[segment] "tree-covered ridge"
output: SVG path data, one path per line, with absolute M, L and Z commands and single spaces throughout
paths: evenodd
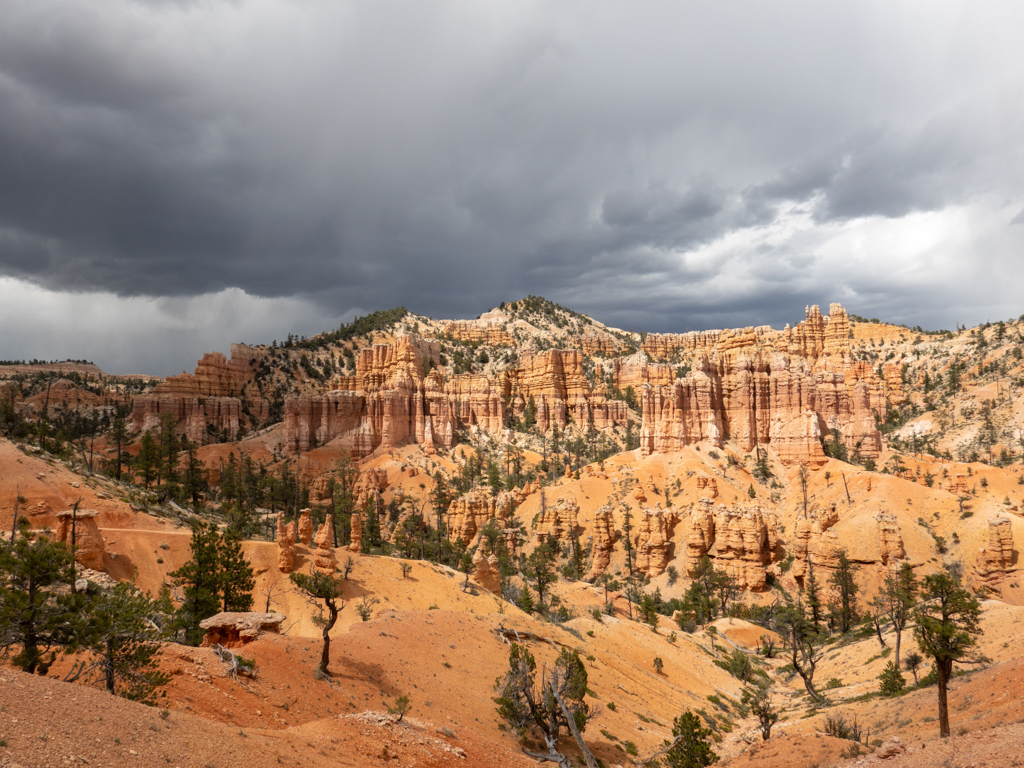
M 343 324 L 335 331 L 319 334 L 309 339 L 304 337 L 296 338 L 289 334 L 287 340 L 281 345 L 286 348 L 294 348 L 314 350 L 338 342 L 349 341 L 355 337 L 364 336 L 372 332 L 388 330 L 398 323 L 410 313 L 405 307 L 398 307 L 393 309 L 376 311 L 364 316 L 358 316 L 351 323 Z

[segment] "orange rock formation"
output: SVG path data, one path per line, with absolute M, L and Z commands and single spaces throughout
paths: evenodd
M 879 562 L 884 566 L 891 566 L 895 561 L 904 559 L 906 555 L 904 545 L 896 515 L 881 511 L 873 514 L 878 526 Z
M 95 510 L 78 510 L 77 515 L 72 509 L 55 514 L 59 523 L 55 540 L 70 547 L 72 543 L 72 526 L 74 525 L 75 558 L 77 562 L 87 568 L 98 571 L 103 571 L 103 557 L 105 549 L 105 543 L 95 517 L 100 513 Z
M 285 525 L 283 513 L 277 513 L 277 533 L 276 540 L 278 547 L 278 570 L 283 573 L 291 573 L 294 569 L 296 527 L 294 521 Z
M 314 557 L 314 564 L 315 570 L 321 573 L 332 574 L 336 571 L 337 567 L 336 557 L 333 548 L 334 531 L 333 526 L 333 516 L 328 514 L 324 522 L 319 528 L 314 539 L 317 548 Z
M 740 588 L 755 591 L 765 590 L 768 567 L 778 559 L 778 528 L 775 516 L 756 505 L 719 505 L 715 509 L 709 499 L 703 498 L 691 512 L 686 548 L 689 573 L 693 574 L 700 558 L 707 554 L 713 558 L 716 566 L 735 578 Z
M 1010 518 L 1000 515 L 993 515 L 988 518 L 988 544 L 978 550 L 975 569 L 982 581 L 990 583 L 1009 571 L 1013 562 L 1013 547 L 1012 522 Z
M 644 508 L 641 513 L 639 523 L 637 527 L 636 556 L 635 564 L 638 571 L 649 577 L 654 577 L 661 574 L 672 559 L 673 548 L 672 539 L 674 529 L 679 519 L 678 511 L 673 507 L 662 509 L 659 502 L 655 508 Z
M 606 504 L 595 511 L 593 524 L 591 529 L 592 541 L 592 560 L 587 579 L 592 579 L 605 572 L 609 564 L 611 555 L 616 539 L 616 535 L 611 507 Z
M 247 386 L 253 381 L 262 353 L 244 344 L 232 344 L 230 361 L 220 352 L 206 353 L 199 362 L 193 374 L 184 373 L 169 377 L 148 393 L 137 396 L 134 400 L 132 421 L 135 432 L 151 429 L 159 424 L 161 415 L 167 413 L 173 414 L 176 426 L 187 434 L 190 440 L 200 445 L 209 442 L 209 427 L 226 435 L 232 441 L 238 436 L 241 411 L 241 398 L 245 398 L 251 413 L 261 421 L 269 418 L 269 403 L 259 395 L 258 391 L 247 393 Z
M 549 536 L 559 541 L 568 541 L 577 528 L 577 519 L 579 511 L 579 507 L 575 498 L 571 497 L 567 499 L 560 497 L 552 504 L 544 506 L 540 511 L 536 519 L 533 531 L 535 541 L 538 545 L 546 541 Z
M 312 518 L 312 509 L 301 509 L 297 528 L 299 541 L 304 545 L 309 547 L 313 539 L 314 529 Z

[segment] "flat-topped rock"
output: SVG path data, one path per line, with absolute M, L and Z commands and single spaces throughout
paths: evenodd
M 203 646 L 211 646 L 219 643 L 226 647 L 248 643 L 256 639 L 261 632 L 280 633 L 280 627 L 287 617 L 277 613 L 253 612 L 221 612 L 215 616 L 202 620 L 199 626 L 206 631 Z

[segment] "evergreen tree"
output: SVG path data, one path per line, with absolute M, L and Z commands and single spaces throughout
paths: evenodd
M 904 560 L 895 574 L 891 573 L 887 575 L 879 594 L 872 603 L 875 609 L 890 620 L 896 633 L 895 650 L 895 661 L 898 668 L 901 662 L 901 645 L 902 633 L 912 615 L 912 611 L 917 599 L 918 585 L 911 565 Z
M 137 473 L 145 488 L 149 488 L 151 484 L 159 478 L 158 453 L 158 446 L 150 430 L 144 432 L 140 441 L 140 449 L 136 457 L 135 462 Z
M 526 561 L 524 572 L 526 579 L 532 583 L 538 595 L 538 609 L 543 610 L 545 605 L 544 598 L 548 586 L 557 580 L 557 576 L 554 571 L 554 564 L 557 554 L 557 544 L 550 536 L 546 541 L 536 548 L 529 556 Z
M 838 555 L 838 564 L 831 577 L 830 581 L 833 591 L 832 615 L 841 634 L 845 634 L 849 632 L 857 621 L 856 602 L 856 595 L 859 590 L 854 578 L 855 574 L 858 569 L 849 559 L 845 550 L 839 550 Z
M 938 700 L 940 737 L 948 737 L 950 733 L 947 694 L 947 688 L 954 662 L 973 661 L 972 652 L 981 633 L 980 620 L 980 603 L 961 584 L 957 574 L 947 571 L 925 576 L 921 597 L 924 598 L 915 613 L 917 626 L 915 632 L 921 652 L 933 659 L 938 678 Z
M 344 607 L 344 603 L 339 604 L 343 594 L 341 585 L 329 574 L 314 572 L 310 574 L 290 573 L 290 580 L 312 601 L 319 605 L 322 601 L 328 612 L 326 619 L 321 615 L 314 618 L 314 622 L 321 626 L 323 642 L 320 661 L 316 672 L 317 676 L 329 678 L 330 646 L 331 642 L 330 631 L 336 623 L 339 613 Z
M 88 641 L 89 629 L 83 595 L 58 589 L 74 582 L 73 556 L 69 549 L 43 535 L 32 536 L 26 519 L 22 518 L 20 528 L 13 544 L 0 544 L 0 655 L 5 656 L 15 648 L 20 648 L 11 660 L 14 666 L 27 672 L 44 674 L 55 658 L 57 647 L 69 652 Z M 50 660 L 44 658 L 48 651 Z
M 112 694 L 151 705 L 155 703 L 156 690 L 171 681 L 169 675 L 160 671 L 157 661 L 160 654 L 160 632 L 150 618 L 157 613 L 157 607 L 149 597 L 128 582 L 121 582 L 108 592 L 104 592 L 93 601 L 92 611 L 97 620 L 97 631 L 89 647 L 96 657 L 96 663 L 102 672 L 106 690 Z
M 524 414 L 524 423 L 525 431 L 530 432 L 536 424 L 537 414 L 537 408 L 534 397 L 535 396 L 531 395 L 527 399 Z
M 882 673 L 878 676 L 880 683 L 880 692 L 886 696 L 894 696 L 902 692 L 905 686 L 905 679 L 900 672 L 899 667 L 895 661 L 891 660 L 886 665 Z
M 623 505 L 623 546 L 626 554 L 627 576 L 632 575 L 634 568 L 634 547 L 631 536 L 633 528 L 631 511 L 628 505 Z
M 334 515 L 333 519 L 335 524 L 334 539 L 335 546 L 350 544 L 351 517 L 356 507 L 356 487 L 359 477 L 359 471 L 358 466 L 349 453 L 344 453 L 340 459 L 336 460 L 332 472 L 333 491 L 332 500 Z M 338 537 L 337 529 L 338 524 L 343 525 L 341 538 Z
M 826 699 L 814 688 L 813 679 L 817 664 L 820 659 L 820 639 L 817 632 L 807 618 L 804 606 L 799 604 L 783 606 L 778 610 L 778 619 L 781 633 L 788 638 L 792 665 L 803 681 L 807 692 L 816 703 L 825 703 Z
M 173 497 L 177 495 L 180 476 L 178 468 L 180 443 L 175 429 L 176 421 L 174 415 L 170 413 L 161 414 L 161 426 L 158 445 L 158 476 L 162 483 L 167 486 L 167 494 Z
M 218 590 L 221 598 L 223 611 L 245 612 L 251 610 L 253 604 L 252 591 L 255 585 L 253 569 L 243 554 L 240 537 L 230 530 L 218 538 L 217 551 Z
M 115 445 L 115 455 L 113 469 L 114 478 L 120 482 L 122 470 L 124 462 L 123 458 L 124 454 L 123 449 L 129 442 L 129 437 L 125 421 L 121 418 L 116 418 L 110 432 L 109 440 Z
M 194 507 L 199 508 L 202 502 L 203 496 L 209 489 L 205 476 L 205 468 L 197 453 L 198 446 L 183 436 L 181 446 L 185 454 L 185 462 L 182 491 L 184 497 L 191 500 Z
M 568 759 L 558 751 L 558 739 L 563 728 L 568 729 L 579 747 L 593 760 L 581 736 L 586 726 L 589 708 L 584 699 L 587 690 L 588 674 L 577 652 L 563 649 L 554 664 L 543 671 L 541 682 L 536 681 L 537 664 L 531 652 L 524 646 L 513 642 L 509 657 L 509 671 L 495 682 L 495 691 L 499 694 L 494 699 L 500 716 L 520 737 L 532 730 L 540 733 L 548 749 L 547 755 L 526 752 L 529 756 L 567 766 Z
M 820 587 L 817 581 L 812 562 L 808 556 L 807 565 L 807 570 L 805 582 L 805 596 L 807 608 L 810 614 L 810 619 L 815 632 L 820 631 L 821 627 L 823 612 L 823 604 Z
M 185 644 L 197 645 L 202 641 L 204 633 L 198 624 L 204 619 L 217 614 L 220 605 L 221 581 L 219 562 L 219 548 L 220 538 L 216 526 L 211 523 L 200 521 L 193 526 L 191 545 L 191 559 L 180 568 L 169 574 L 173 585 L 182 590 L 183 600 L 172 623 L 172 629 L 182 631 Z
M 718 756 L 712 751 L 709 739 L 712 730 L 702 727 L 699 716 L 688 710 L 673 720 L 674 746 L 665 753 L 664 764 L 670 768 L 703 768 L 718 762 Z

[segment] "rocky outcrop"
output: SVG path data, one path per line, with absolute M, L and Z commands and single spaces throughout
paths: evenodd
M 297 528 L 298 538 L 301 543 L 308 547 L 312 543 L 314 532 L 314 525 L 312 519 L 312 509 L 301 509 Z
M 314 567 L 317 572 L 328 574 L 334 574 L 337 568 L 336 556 L 333 548 L 334 532 L 332 515 L 328 514 L 324 522 L 319 528 L 313 540 L 316 546 L 316 550 L 314 554 Z
M 75 558 L 78 563 L 87 568 L 101 572 L 104 568 L 103 561 L 105 544 L 96 519 L 99 512 L 95 510 L 67 510 L 56 514 L 58 525 L 56 540 L 71 548 L 74 537 Z
M 286 574 L 294 571 L 296 528 L 294 521 L 285 524 L 283 513 L 277 513 L 277 531 L 276 540 L 278 547 L 278 571 Z
M 957 473 L 948 479 L 947 486 L 947 490 L 954 495 L 961 497 L 969 495 L 969 489 L 967 483 L 967 478 L 965 474 L 961 473 Z
M 879 557 L 879 563 L 887 567 L 899 560 L 905 559 L 906 554 L 897 516 L 883 511 L 878 511 L 873 516 L 877 523 L 878 529 Z
M 819 583 L 823 583 L 824 574 L 819 569 L 831 569 L 837 566 L 837 553 L 841 547 L 836 532 L 830 529 L 839 521 L 838 509 L 833 505 L 824 510 L 810 510 L 806 516 L 801 514 L 796 520 L 791 551 L 795 558 L 790 573 L 802 587 L 809 566 L 819 572 Z
M 362 480 L 366 487 L 371 488 L 377 491 L 383 491 L 388 487 L 389 482 L 386 468 L 370 468 L 365 470 L 362 476 Z
M 279 634 L 281 625 L 286 619 L 285 615 L 274 613 L 250 612 L 222 612 L 201 621 L 198 626 L 206 632 L 202 645 L 208 647 L 219 644 L 225 647 L 236 647 L 253 641 L 263 632 Z
M 493 593 L 500 592 L 501 579 L 499 569 L 499 561 L 495 554 L 485 555 L 482 549 L 478 549 L 472 559 L 474 581 L 482 587 Z
M 708 554 L 715 542 L 715 523 L 713 506 L 710 499 L 702 498 L 699 503 L 691 509 L 689 528 L 686 545 L 688 571 L 692 576 L 699 561 L 703 556 Z
M 494 518 L 500 523 L 510 517 L 516 503 L 516 493 L 505 491 L 491 497 L 489 489 L 475 488 L 452 502 L 447 513 L 447 527 L 449 539 L 453 541 L 460 540 L 469 546 L 488 521 Z
M 774 516 L 755 505 L 750 506 L 736 505 L 729 507 L 719 505 L 715 518 L 716 544 L 715 563 L 736 579 L 739 588 L 759 592 L 766 588 L 767 568 L 777 559 L 778 535 L 777 522 Z
M 1014 559 L 1014 545 L 1011 519 L 1002 515 L 993 515 L 988 518 L 988 543 L 983 547 L 979 548 L 975 566 L 975 571 L 983 582 L 993 582 L 1010 570 Z
M 511 347 L 517 344 L 515 337 L 497 325 L 475 321 L 455 321 L 445 324 L 441 335 L 448 336 L 457 341 L 481 344 L 487 346 L 504 346 Z
M 637 527 L 636 556 L 635 566 L 640 573 L 652 578 L 661 574 L 672 559 L 673 549 L 672 538 L 674 529 L 679 519 L 678 511 L 673 506 L 664 510 L 658 502 L 655 508 L 643 508 Z
M 592 542 L 592 560 L 587 579 L 590 580 L 605 572 L 609 564 L 611 555 L 616 539 L 612 510 L 611 506 L 607 504 L 596 510 L 591 530 Z
M 453 447 L 459 427 L 472 426 L 496 436 L 503 432 L 509 415 L 522 419 L 529 409 L 539 432 L 565 428 L 570 420 L 602 430 L 624 424 L 630 415 L 624 401 L 607 397 L 632 387 L 641 399 L 640 452 L 674 451 L 703 440 L 717 446 L 732 438 L 747 452 L 758 446 L 772 446 L 784 464 L 823 465 L 822 440 L 834 439 L 866 458 L 877 458 L 882 446 L 873 413 L 886 414 L 885 387 L 870 364 L 850 358 L 849 321 L 841 306 L 833 304 L 826 318 L 817 307 L 807 307 L 804 322 L 780 332 L 762 327 L 688 334 L 647 336 L 643 351 L 596 365 L 585 349 L 550 349 L 537 354 L 530 345 L 521 346 L 521 363 L 494 376 L 478 373 L 446 377 L 440 368 L 423 373 L 440 359 L 440 345 L 403 333 L 392 342 L 359 351 L 355 376 L 334 378 L 331 391 L 289 395 L 285 401 L 285 450 L 294 454 L 334 440 L 360 458 L 380 449 L 415 441 L 429 453 Z M 484 342 L 515 340 L 488 320 L 451 325 L 454 336 Z M 685 359 L 690 372 L 680 379 L 675 365 L 652 363 L 650 357 Z
M 449 448 L 453 445 L 458 415 L 452 406 L 457 397 L 448 395 L 443 375 L 436 369 L 424 377 L 425 362 L 439 357 L 441 348 L 435 343 L 405 334 L 398 336 L 393 344 L 376 344 L 371 348 L 360 350 L 354 377 L 335 380 L 336 389 L 323 393 L 304 393 L 285 397 L 284 449 L 289 453 L 306 452 L 314 446 L 334 441 L 357 457 L 367 456 L 375 450 L 415 442 L 434 450 L 437 445 Z
M 697 474 L 696 487 L 702 498 L 705 497 L 710 499 L 714 499 L 718 497 L 718 492 L 717 479 L 703 473 Z
M 349 549 L 350 552 L 359 553 L 362 551 L 361 540 L 362 542 L 362 516 L 358 513 L 353 513 L 350 518 L 351 524 L 351 535 Z
M 740 588 L 752 591 L 762 591 L 766 588 L 768 568 L 779 558 L 778 524 L 776 518 L 756 505 L 719 505 L 715 509 L 710 499 L 703 498 L 691 512 L 686 548 L 689 574 L 693 574 L 700 559 L 705 555 L 712 557 L 716 568 L 723 570 L 734 578 Z
M 849 322 L 842 307 L 833 303 L 829 318 L 822 318 L 818 307 L 808 307 L 805 322 L 775 335 L 763 328 L 721 332 L 694 341 L 691 373 L 669 384 L 647 384 L 642 391 L 641 453 L 674 451 L 702 440 L 719 446 L 724 439 L 735 439 L 746 452 L 759 445 L 772 445 L 783 464 L 821 465 L 826 461 L 821 443 L 826 438 L 834 439 L 865 457 L 878 458 L 882 441 L 875 425 L 874 412 L 885 413 L 884 391 L 873 368 L 849 357 Z
M 534 540 L 537 545 L 544 543 L 549 536 L 560 542 L 570 541 L 571 536 L 577 531 L 578 504 L 574 497 L 564 498 L 560 497 L 552 504 L 547 504 L 542 507 L 535 520 L 533 530 Z
M 612 360 L 612 374 L 614 386 L 624 393 L 629 386 L 638 393 L 645 384 L 656 386 L 669 386 L 677 379 L 675 369 L 669 365 L 651 363 L 647 355 L 642 351 L 631 356 Z
M 231 360 L 218 352 L 204 354 L 193 374 L 184 373 L 169 377 L 154 387 L 151 392 L 136 396 L 133 402 L 132 429 L 137 432 L 158 427 L 162 414 L 172 414 L 178 432 L 186 433 L 190 440 L 200 445 L 216 441 L 225 436 L 230 440 L 235 440 L 239 432 L 243 398 L 255 420 L 264 421 L 269 418 L 269 403 L 255 390 L 249 388 L 264 353 L 243 344 L 231 344 Z

